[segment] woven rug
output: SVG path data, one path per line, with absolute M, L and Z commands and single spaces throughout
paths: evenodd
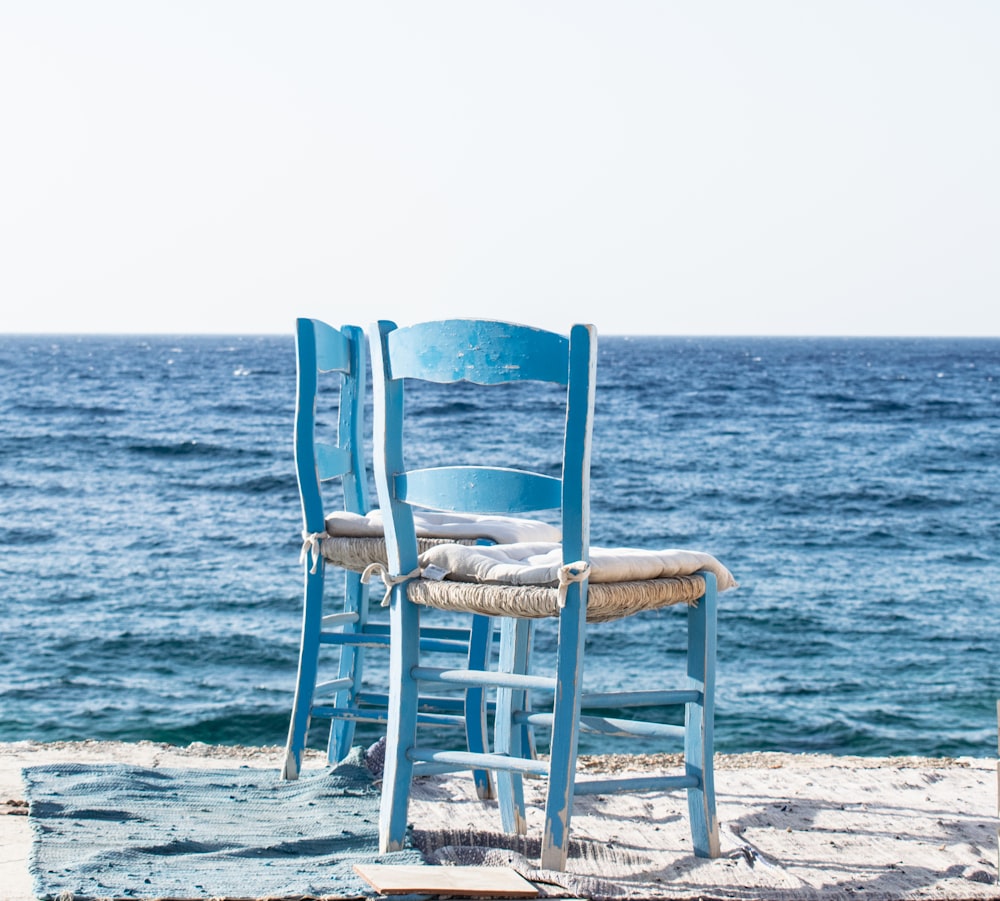
M 33 833 L 30 866 L 36 894 L 42 899 L 141 898 L 367 898 L 378 894 L 352 871 L 353 864 L 363 862 L 422 864 L 420 852 L 409 850 L 381 857 L 377 856 L 378 792 L 359 752 L 340 765 L 290 782 L 281 780 L 276 772 L 250 768 L 205 770 L 137 767 L 128 765 L 52 764 L 22 770 Z

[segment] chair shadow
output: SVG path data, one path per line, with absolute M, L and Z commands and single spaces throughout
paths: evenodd
M 596 879 L 609 888 L 608 898 L 653 897 L 658 893 L 709 894 L 719 889 L 720 865 L 729 873 L 723 881 L 743 899 L 766 901 L 795 901 L 858 898 L 880 901 L 935 891 L 935 897 L 1000 899 L 996 868 L 985 859 L 994 854 L 995 826 L 976 816 L 938 807 L 915 810 L 873 798 L 865 802 L 835 801 L 815 795 L 790 798 L 760 795 L 720 796 L 721 806 L 745 811 L 722 825 L 723 857 L 714 861 L 697 857 L 686 846 L 686 804 L 682 795 L 671 795 L 664 809 L 664 796 L 650 793 L 640 813 L 616 814 L 604 795 L 581 798 L 573 820 L 587 815 L 610 825 L 609 833 L 615 833 L 614 824 L 640 824 L 645 833 L 662 833 L 666 841 L 679 841 L 676 847 L 639 846 L 601 834 L 597 837 L 581 835 L 570 841 L 571 877 Z M 537 835 L 519 836 L 470 826 L 465 828 L 413 831 L 415 845 L 426 854 L 445 846 L 508 851 L 537 862 L 541 842 Z M 830 855 L 802 856 L 802 842 L 789 855 L 759 841 L 760 834 L 779 838 L 787 831 L 809 834 L 818 847 L 830 848 Z M 966 845 L 970 858 L 940 867 L 913 858 L 917 842 L 929 847 Z M 851 862 L 837 859 L 838 846 L 851 846 Z M 857 861 L 864 846 L 877 855 L 867 862 Z M 432 793 L 440 800 L 447 800 L 448 792 L 444 786 Z M 494 802 L 483 802 L 484 813 L 495 814 Z M 887 845 L 899 853 L 878 856 Z M 892 830 L 873 825 L 892 820 Z

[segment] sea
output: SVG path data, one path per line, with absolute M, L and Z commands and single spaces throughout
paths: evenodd
M 601 336 L 592 470 L 593 544 L 690 548 L 715 554 L 735 575 L 740 587 L 720 596 L 716 747 L 722 753 L 768 750 L 846 755 L 993 756 L 997 753 L 1000 637 L 1000 339 L 947 339 Z M 295 359 L 292 332 L 276 336 L 0 336 L 0 741 L 106 740 L 255 745 L 284 744 L 297 664 L 302 597 L 301 516 L 292 459 Z M 529 388 L 523 397 L 435 394 L 411 408 L 413 443 L 430 457 L 457 459 L 485 439 L 496 458 L 514 463 L 523 438 L 533 459 L 557 448 L 556 404 Z M 587 639 L 586 682 L 592 688 L 669 684 L 682 658 L 683 614 L 664 609 L 591 629 Z M 631 750 L 620 739 L 583 736 L 583 753 Z M 534 644 L 541 663 L 552 650 L 551 623 L 542 623 Z M 373 654 L 367 666 L 372 685 L 386 679 L 384 658 Z M 364 727 L 355 740 L 375 741 L 377 727 Z M 330 604 L 338 602 L 342 583 L 331 577 Z M 315 724 L 310 743 L 322 748 L 321 726 Z

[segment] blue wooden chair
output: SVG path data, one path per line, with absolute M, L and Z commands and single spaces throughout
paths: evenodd
M 375 478 L 386 527 L 388 570 L 383 577 L 391 592 L 391 629 L 389 722 L 380 825 L 381 853 L 401 848 L 405 838 L 411 778 L 416 774 L 482 767 L 497 771 L 501 821 L 507 832 L 526 831 L 521 775 L 534 774 L 549 779 L 540 865 L 553 869 L 565 869 L 574 794 L 667 788 L 686 790 L 695 852 L 698 856 L 718 856 L 719 844 L 713 785 L 713 704 L 715 669 L 716 594 L 735 584 L 729 572 L 710 555 L 696 552 L 590 548 L 589 477 L 597 353 L 594 327 L 576 324 L 568 337 L 529 327 L 484 320 L 448 320 L 398 328 L 389 321 L 370 328 L 375 409 Z M 403 438 L 404 396 L 419 389 L 420 380 L 438 383 L 466 382 L 483 386 L 529 379 L 565 387 L 565 433 L 558 477 L 504 467 L 462 465 L 415 469 L 408 467 Z M 672 604 L 686 605 L 688 634 L 687 673 L 683 687 L 587 695 L 581 692 L 586 625 Z M 562 542 L 534 542 L 485 549 L 443 545 L 421 552 L 415 537 L 414 516 L 422 509 L 520 514 L 556 509 L 561 517 Z M 496 691 L 495 747 L 491 753 L 425 747 L 417 741 L 418 686 L 422 681 L 457 687 L 489 686 Z M 684 773 L 665 777 L 584 781 L 575 776 L 579 729 L 684 739 Z M 514 625 L 504 632 L 497 671 L 486 672 L 425 666 L 420 656 L 419 635 L 422 613 L 428 606 L 500 617 Z M 527 624 L 540 617 L 558 618 L 558 646 L 554 676 L 530 674 Z M 586 708 L 652 707 L 672 704 L 685 706 L 684 726 L 583 714 Z M 550 728 L 550 753 L 547 761 L 522 753 L 521 726 Z M 554 695 L 552 713 L 533 712 L 526 702 L 530 692 Z M 420 426 L 410 420 L 407 435 Z
M 386 549 L 381 524 L 369 501 L 364 451 L 364 417 L 368 346 L 362 329 L 348 325 L 339 330 L 317 319 L 299 318 L 296 325 L 297 388 L 294 443 L 295 461 L 303 518 L 304 603 L 298 672 L 282 775 L 287 779 L 298 778 L 312 718 L 331 720 L 327 752 L 330 762 L 341 761 L 352 747 L 356 723 L 386 723 L 388 692 L 366 690 L 363 684 L 365 653 L 372 648 L 387 649 L 390 643 L 389 623 L 369 619 L 369 587 L 361 577 L 367 566 L 386 563 Z M 450 516 L 422 524 L 420 544 L 424 550 L 442 541 L 492 542 L 545 533 L 550 527 L 539 522 L 524 524 L 519 521 Z M 463 698 L 421 697 L 420 724 L 464 727 L 468 748 L 484 749 L 487 741 L 487 703 L 484 689 L 476 687 Z M 423 651 L 462 654 L 470 668 L 483 669 L 489 660 L 494 639 L 488 617 L 473 616 L 468 628 L 430 625 L 420 632 Z M 345 570 L 344 605 L 334 613 L 324 609 L 326 569 L 329 564 Z M 325 441 L 317 416 L 317 409 L 337 410 L 337 442 Z M 340 480 L 342 509 L 330 512 L 324 500 L 323 482 Z M 340 650 L 332 662 L 335 678 L 320 680 L 321 649 Z M 487 772 L 477 770 L 476 783 L 480 797 L 491 797 L 492 786 Z M 324 378 L 336 384 L 327 387 Z

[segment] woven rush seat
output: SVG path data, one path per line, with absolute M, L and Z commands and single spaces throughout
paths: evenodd
M 354 572 L 362 573 L 373 563 L 387 566 L 387 555 L 385 539 L 376 537 L 336 536 L 324 536 L 319 539 L 319 551 L 323 558 L 329 563 Z M 418 538 L 418 545 L 422 553 L 440 544 L 449 544 L 458 543 L 466 545 L 474 545 L 477 539 L 425 538 Z
M 535 541 L 550 542 L 559 540 L 559 529 L 543 521 L 513 517 L 464 514 L 443 514 L 430 511 L 422 511 L 414 516 L 419 552 L 424 553 L 439 545 L 454 544 L 469 546 L 486 543 L 530 542 Z M 326 532 L 313 536 L 305 536 L 306 545 L 315 542 L 317 551 L 326 561 L 342 568 L 361 573 L 372 564 L 387 566 L 387 555 L 381 511 L 374 510 L 365 515 L 336 510 L 325 518 Z
M 438 609 L 527 618 L 558 617 L 561 611 L 560 593 L 557 587 L 446 582 L 416 578 L 407 585 L 407 596 L 415 603 Z M 589 623 L 609 622 L 647 610 L 680 604 L 694 605 L 705 592 L 705 581 L 702 576 L 689 575 L 670 578 L 608 583 L 591 583 L 588 590 L 587 619 Z
M 710 554 L 680 549 L 654 550 L 591 547 L 589 564 L 561 565 L 561 545 L 556 542 L 524 542 L 492 547 L 457 547 L 454 542 L 440 542 L 420 549 L 420 576 L 406 583 L 410 601 L 435 608 L 523 618 L 558 617 L 564 605 L 565 587 L 570 581 L 588 577 L 587 622 L 607 622 L 643 611 L 676 604 L 693 604 L 705 593 L 705 579 L 697 573 L 703 570 L 715 573 L 721 591 L 737 585 L 729 571 Z

